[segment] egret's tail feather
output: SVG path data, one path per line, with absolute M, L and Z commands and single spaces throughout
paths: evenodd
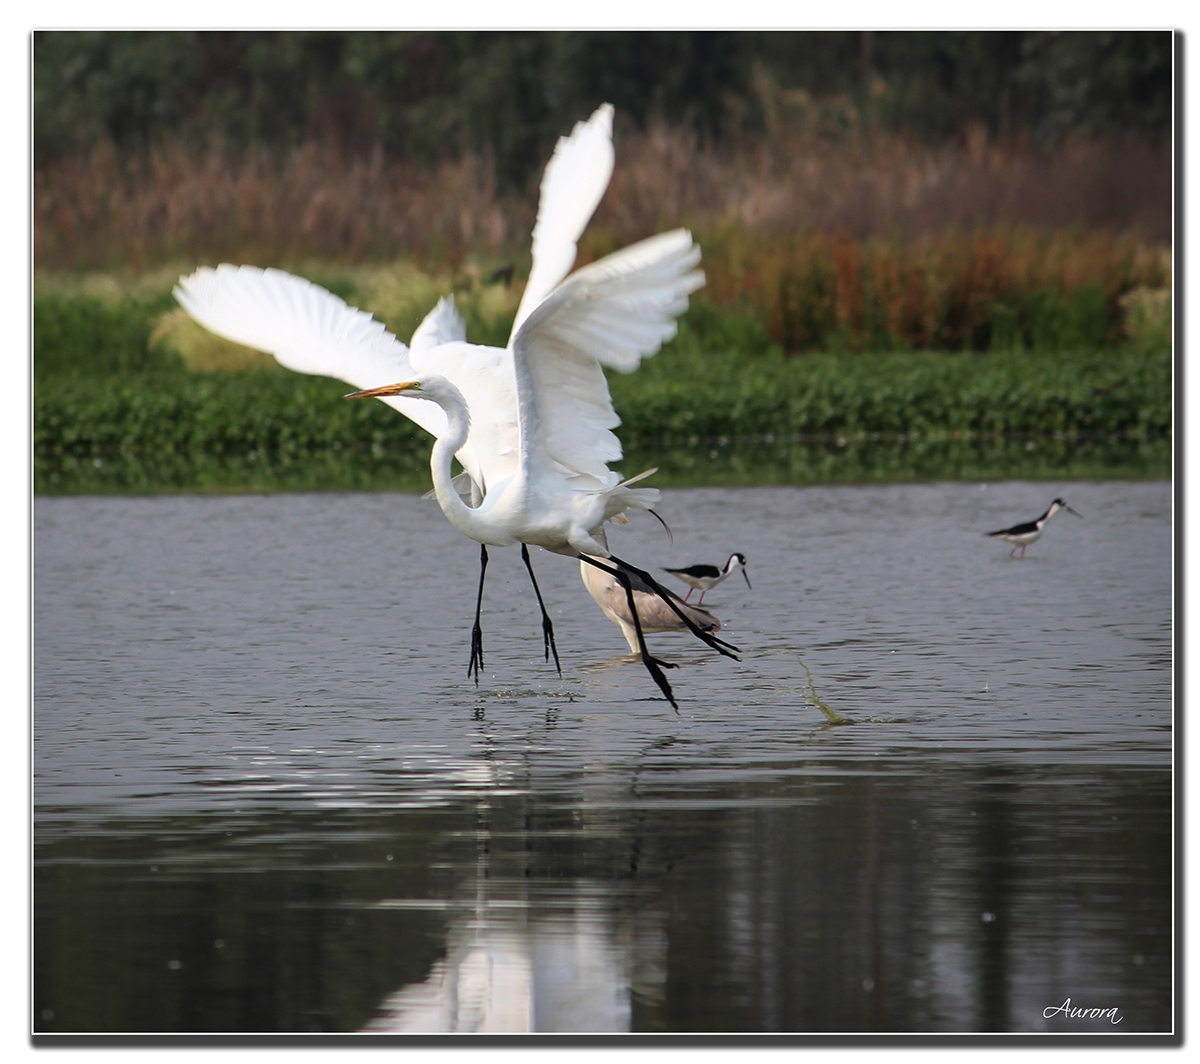
M 658 489 L 648 488 L 638 488 L 628 489 L 622 484 L 611 490 L 607 495 L 604 520 L 611 520 L 631 509 L 638 509 L 653 512 L 653 508 L 661 501 L 661 494 Z
M 627 487 L 639 481 L 647 478 L 658 472 L 658 467 L 653 467 L 623 481 L 623 485 Z

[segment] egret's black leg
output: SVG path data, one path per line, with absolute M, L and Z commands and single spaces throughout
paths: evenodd
M 471 656 L 468 671 L 469 678 L 473 674 L 477 687 L 479 683 L 479 676 L 484 664 L 482 647 L 481 608 L 485 574 L 488 561 L 486 545 L 482 544 L 480 556 L 481 567 L 476 610 L 472 634 Z
M 662 661 L 650 655 L 646 645 L 635 603 L 632 586 L 629 576 L 620 569 L 602 563 L 591 557 L 581 554 L 579 559 L 614 576 L 624 589 L 636 632 L 642 661 L 660 689 L 678 714 L 679 710 L 670 685 L 661 671 L 662 667 L 675 668 L 675 664 Z
M 727 656 L 740 660 L 737 656 L 738 647 L 703 631 L 680 610 L 666 590 L 661 587 L 649 573 L 625 562 L 614 555 L 610 555 L 610 560 L 619 566 L 623 566 L 646 583 L 650 588 L 662 598 L 694 634 L 712 648 Z
M 562 674 L 555 642 L 552 623 L 545 608 L 543 599 L 532 567 L 527 545 L 523 543 L 521 551 L 522 557 L 531 578 L 542 616 L 542 623 L 544 640 L 545 660 L 549 661 L 551 653 L 553 653 L 557 672 L 560 678 Z

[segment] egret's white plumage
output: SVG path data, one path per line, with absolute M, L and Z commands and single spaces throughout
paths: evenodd
M 614 168 L 612 137 L 613 107 L 605 103 L 585 122 L 578 122 L 569 136 L 560 138 L 541 181 L 538 213 L 531 236 L 532 268 L 514 322 L 509 341 L 510 347 L 523 322 L 569 272 L 574 263 L 578 241 L 605 193 Z
M 512 441 L 517 429 L 510 356 L 501 349 L 465 344 L 465 327 L 450 298 L 443 298 L 414 332 L 412 347 L 407 347 L 369 314 L 352 307 L 328 291 L 304 279 L 275 269 L 223 264 L 214 269 L 203 267 L 180 281 L 173 292 L 181 305 L 197 322 L 226 339 L 272 353 L 284 367 L 302 373 L 334 377 L 363 390 L 433 370 L 452 377 L 468 402 L 473 400 L 481 407 L 494 401 L 493 416 L 478 418 L 458 457 L 473 482 L 484 485 L 485 455 L 492 465 L 505 459 L 515 469 L 516 453 Z M 445 435 L 448 423 L 444 412 L 434 404 L 399 396 L 383 400 L 437 438 Z
M 574 260 L 578 240 L 604 192 L 613 168 L 611 105 L 605 105 L 558 144 L 543 178 L 530 276 L 506 350 L 470 344 L 452 301 L 443 299 L 421 323 L 408 348 L 368 315 L 308 281 L 274 270 L 224 265 L 181 279 L 174 294 L 192 317 L 218 335 L 271 353 L 290 370 L 339 378 L 361 390 L 355 395 L 380 397 L 436 437 L 430 463 L 438 502 L 454 527 L 484 545 L 508 546 L 532 544 L 568 556 L 610 556 L 597 534 L 605 522 L 631 509 L 650 509 L 659 499 L 658 489 L 629 486 L 608 464 L 622 456 L 604 366 L 630 372 L 677 332 L 676 318 L 687 309 L 689 295 L 704 283 L 699 249 L 684 229 L 665 233 L 616 252 L 565 277 Z M 457 456 L 470 480 L 469 493 L 450 476 L 451 458 Z M 473 668 L 482 662 L 477 610 Z M 551 625 L 542 608 L 548 655 L 552 647 Z M 654 677 L 670 699 L 670 690 L 659 672 Z M 696 633 L 726 654 L 717 639 Z

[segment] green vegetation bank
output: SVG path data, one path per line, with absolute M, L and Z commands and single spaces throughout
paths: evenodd
M 1168 304 L 1149 288 L 1123 298 L 1124 315 L 1114 327 L 1100 298 L 1040 297 L 1046 320 L 1035 318 L 1027 331 L 985 330 L 997 341 L 987 350 L 914 350 L 892 335 L 890 351 L 840 350 L 789 354 L 771 335 L 768 316 L 699 298 L 682 321 L 679 337 L 632 375 L 609 375 L 630 474 L 659 465 L 658 483 L 759 483 L 953 476 L 1169 476 L 1171 411 Z M 222 342 L 193 324 L 175 305 L 169 290 L 177 270 L 134 279 L 39 277 L 34 302 L 34 490 L 46 493 L 428 487 L 428 436 L 382 403 L 344 403 L 345 384 L 283 371 L 271 358 Z M 520 290 L 470 276 L 436 277 L 400 264 L 391 268 L 309 269 L 307 275 L 375 314 L 405 338 L 439 294 L 454 288 L 472 340 L 504 344 Z

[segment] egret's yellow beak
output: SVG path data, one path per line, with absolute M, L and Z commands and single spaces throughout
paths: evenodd
M 397 395 L 407 392 L 419 390 L 419 382 L 411 381 L 388 385 L 347 394 L 344 398 L 387 397 Z

